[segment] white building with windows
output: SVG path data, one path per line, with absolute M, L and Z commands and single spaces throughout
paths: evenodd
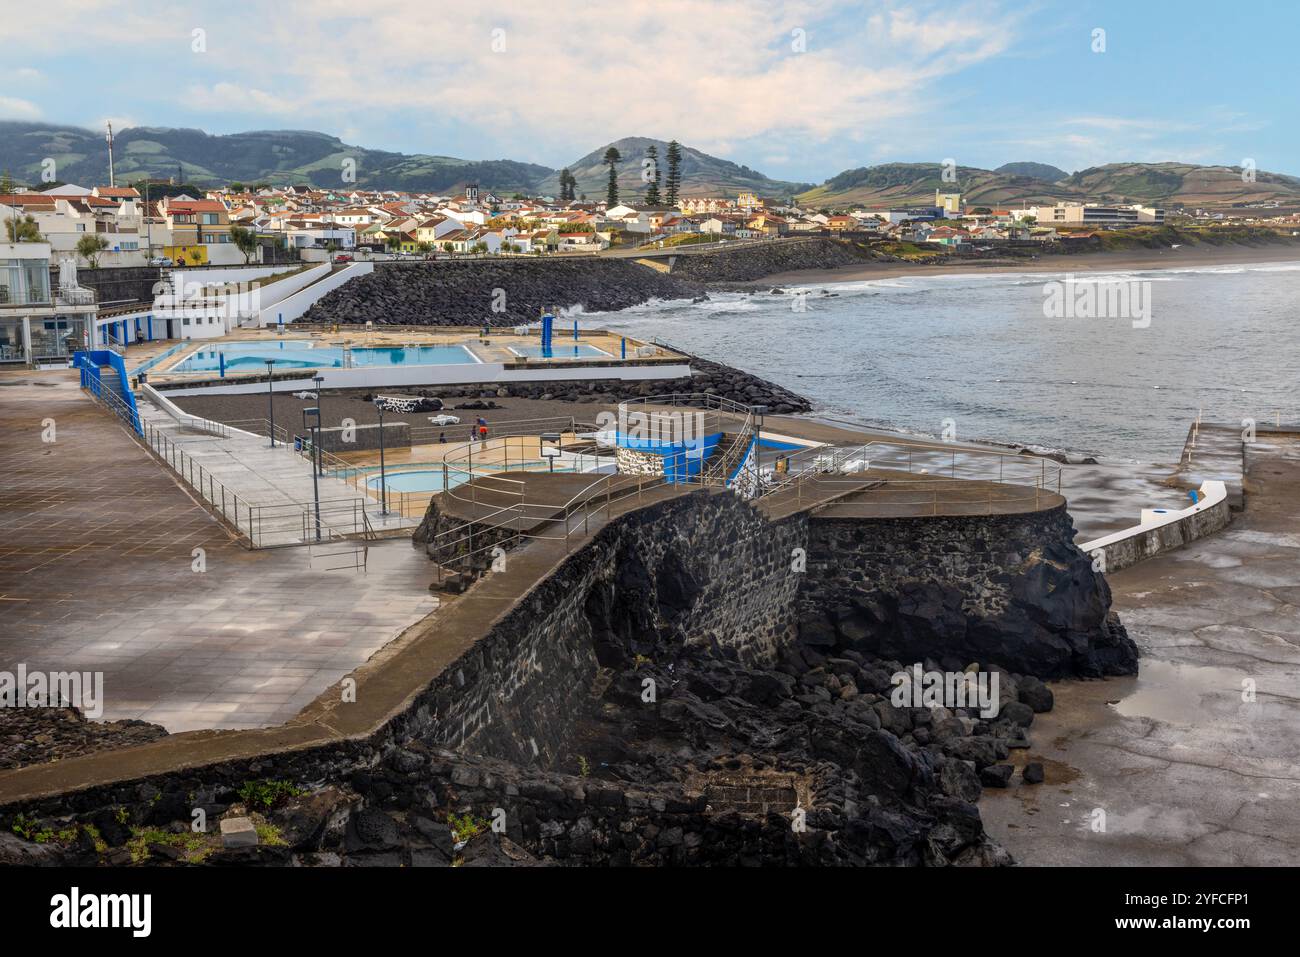
M 59 282 L 52 287 L 50 280 L 51 247 L 49 243 L 0 243 L 0 363 L 37 364 L 64 360 L 77 350 L 85 347 L 97 312 L 96 298 L 93 291 L 76 285 L 74 261 L 65 258 L 61 265 Z

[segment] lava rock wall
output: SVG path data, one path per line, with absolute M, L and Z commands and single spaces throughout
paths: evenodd
M 1012 671 L 1044 678 L 1081 677 L 1137 673 L 1137 649 L 1110 608 L 1111 594 L 1104 577 L 1093 570 L 1091 560 L 1073 544 L 1074 528 L 1064 505 L 1052 510 L 1020 515 L 813 521 L 811 525 L 807 574 L 799 598 L 802 642 L 821 648 L 851 647 L 872 655 L 909 661 L 935 660 L 958 671 L 973 661 L 991 661 Z
M 792 550 L 807 536 L 801 519 L 773 525 L 735 495 L 702 491 L 634 512 L 606 526 L 584 547 L 572 555 L 432 684 L 428 723 L 443 744 L 475 753 L 551 767 L 568 751 L 571 726 L 597 702 L 593 689 L 600 669 L 623 666 L 636 656 L 665 658 L 684 648 L 708 648 L 729 660 L 770 663 L 796 633 L 794 617 L 798 576 L 790 572 Z

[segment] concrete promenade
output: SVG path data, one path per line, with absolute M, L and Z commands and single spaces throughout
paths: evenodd
M 0 602 L 6 626 L 0 632 L 0 669 L 103 671 L 106 719 L 140 718 L 173 730 L 261 727 L 285 722 L 325 689 L 438 606 L 428 589 L 430 563 L 404 540 L 370 544 L 368 572 L 312 570 L 308 548 L 249 551 L 203 508 L 171 472 L 149 455 L 114 417 L 81 393 L 74 373 L 0 372 L 0 460 Z M 55 421 L 55 442 L 41 441 L 46 418 Z

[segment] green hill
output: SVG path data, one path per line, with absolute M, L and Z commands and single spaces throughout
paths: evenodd
M 222 185 L 231 181 L 344 188 L 353 184 L 343 178 L 345 160 L 355 161 L 355 184 L 362 187 L 447 192 L 473 181 L 498 191 L 531 191 L 551 170 L 546 166 L 509 160 L 472 161 L 443 156 L 389 152 L 348 145 L 336 137 L 313 131 L 258 131 L 214 136 L 200 130 L 140 127 L 123 129 L 115 134 L 115 170 L 120 183 L 147 177 L 172 177 L 180 172 L 184 181 L 202 185 Z M 38 182 L 44 157 L 55 159 L 58 180 L 92 185 L 108 182 L 108 162 L 103 133 L 74 127 L 7 121 L 0 123 L 0 169 L 8 169 L 16 179 Z
M 1300 178 L 1258 171 L 1252 181 L 1243 182 L 1240 168 L 1199 166 L 1179 163 L 1119 163 L 1082 170 L 1071 175 L 1041 164 L 1010 163 L 996 171 L 958 166 L 955 183 L 943 181 L 940 165 L 893 163 L 847 170 L 797 197 L 801 203 L 815 206 L 840 207 L 859 205 L 871 208 L 931 203 L 936 189 L 961 192 L 966 205 L 1003 206 L 1060 201 L 1135 202 L 1193 206 L 1224 206 L 1277 200 L 1286 203 L 1300 203 Z M 1026 167 L 1037 168 L 1038 176 L 1024 175 Z M 1062 173 L 1056 182 L 1041 178 Z
M 1026 177 L 1052 183 L 1058 182 L 1070 176 L 1067 172 L 1051 165 L 1034 162 L 1012 162 L 998 167 L 994 172 L 1009 176 Z

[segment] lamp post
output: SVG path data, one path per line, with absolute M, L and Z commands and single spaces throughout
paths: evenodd
M 322 393 L 321 389 L 323 381 L 323 376 L 318 374 L 312 378 L 316 386 L 316 410 L 317 428 L 318 432 L 322 426 L 321 405 Z M 320 470 L 319 474 L 323 475 L 323 456 L 320 460 Z
M 385 405 L 382 399 L 376 397 L 374 404 L 378 414 L 379 424 L 380 476 L 381 504 L 381 516 L 388 516 L 387 502 L 385 458 L 384 422 L 383 417 Z
M 265 362 L 267 367 L 268 381 L 268 400 L 269 422 L 270 444 L 271 448 L 275 448 L 274 419 L 273 384 L 272 373 L 275 359 L 266 359 Z
M 321 538 L 321 526 L 319 492 L 316 460 L 319 454 L 320 411 L 319 406 L 303 408 L 303 426 L 311 431 L 312 439 L 312 463 L 315 527 L 315 539 L 319 542 Z M 307 421 L 314 415 L 314 423 Z

